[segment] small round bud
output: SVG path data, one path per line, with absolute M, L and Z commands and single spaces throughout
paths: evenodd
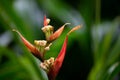
M 47 42 L 46 40 L 36 40 L 34 41 L 35 45 L 40 46 L 46 46 Z
M 53 44 L 51 43 L 46 47 L 45 48 L 46 51 L 50 50 L 50 46 Z
M 40 67 L 43 69 L 47 72 L 49 72 L 49 71 L 51 68 L 54 62 L 55 61 L 53 57 L 49 58 L 51 59 L 46 60 L 40 64 Z
M 48 25 L 50 23 L 50 19 L 47 18 L 46 21 Z
M 53 26 L 49 25 L 45 26 L 42 28 L 42 30 L 44 33 L 50 32 L 53 32 Z

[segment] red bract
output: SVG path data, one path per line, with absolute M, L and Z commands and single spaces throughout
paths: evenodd
M 54 80 L 58 73 L 62 65 L 64 59 L 67 46 L 68 38 L 68 36 L 66 36 L 66 37 L 63 44 L 62 48 L 58 56 L 55 60 L 53 65 L 50 70 L 48 74 L 49 80 Z
M 60 36 L 64 29 L 65 25 L 69 24 L 71 23 L 67 23 L 65 24 L 52 34 L 48 39 L 48 41 L 52 41 L 56 39 Z
M 44 16 L 44 26 L 47 26 L 49 24 L 49 20 L 48 22 L 46 16 Z
M 31 44 L 28 40 L 24 38 L 20 32 L 14 29 L 12 30 L 16 32 L 17 32 L 22 40 L 22 41 L 24 44 L 32 54 L 38 58 L 42 61 L 43 61 L 43 58 L 41 57 L 41 53 L 37 50 L 35 46 Z

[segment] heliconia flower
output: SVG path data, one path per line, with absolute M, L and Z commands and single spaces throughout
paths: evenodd
M 51 45 L 52 45 L 52 41 L 53 41 L 59 37 L 63 31 L 65 26 L 66 25 L 71 23 L 67 23 L 65 24 L 53 33 L 53 26 L 49 25 L 48 25 L 50 21 L 51 20 L 45 17 L 47 16 L 44 16 L 44 27 L 42 27 L 42 31 L 45 33 L 46 39 L 47 40 L 34 40 L 34 44 L 36 45 L 33 45 L 23 36 L 22 35 L 18 30 L 13 29 L 13 31 L 17 32 L 22 40 L 22 41 L 24 44 L 34 56 L 38 58 L 42 61 L 40 65 L 41 68 L 45 70 L 48 76 L 49 80 L 54 80 L 58 73 L 62 65 L 66 52 L 67 45 L 68 39 L 68 37 L 70 34 L 71 33 L 74 31 L 79 29 L 80 27 L 81 29 L 81 25 L 79 25 L 71 29 L 67 34 L 65 38 L 64 42 L 60 51 L 60 52 L 56 58 L 52 57 L 47 60 L 44 59 L 44 55 L 47 50 L 49 50 Z
M 43 61 L 43 58 L 41 54 L 35 46 L 30 43 L 26 38 L 25 40 L 25 36 L 24 38 L 21 33 L 17 30 L 13 29 L 13 31 L 17 32 L 22 40 L 22 41 L 24 44 L 32 54 L 38 58 L 42 61 Z
M 44 63 L 41 63 L 41 65 L 40 66 L 43 67 L 44 70 L 47 71 L 49 80 L 54 80 L 58 73 L 62 65 L 65 56 L 65 53 L 66 53 L 67 43 L 68 42 L 68 37 L 70 35 L 71 32 L 75 31 L 75 30 L 78 30 L 81 26 L 79 25 L 70 30 L 67 34 L 64 41 L 62 48 L 56 59 L 55 59 L 55 61 L 52 60 L 52 63 L 50 63 L 48 64 L 48 63 L 45 62 Z M 54 64 L 52 66 L 51 65 L 49 66 L 49 64 Z M 51 58 L 48 61 L 51 60 Z M 43 65 L 43 64 L 45 64 Z M 52 67 L 50 68 L 50 67 Z

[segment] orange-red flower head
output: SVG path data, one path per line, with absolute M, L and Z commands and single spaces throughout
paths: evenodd
M 50 50 L 50 46 L 51 46 L 53 41 L 59 37 L 62 33 L 64 29 L 65 25 L 70 24 L 68 23 L 64 24 L 64 25 L 54 32 L 53 32 L 54 30 L 53 29 L 54 27 L 50 25 L 48 25 L 50 21 L 51 20 L 45 17 L 47 16 L 44 16 L 44 28 L 43 26 L 42 30 L 45 34 L 46 38 L 46 40 L 34 40 L 34 44 L 36 45 L 32 45 L 27 39 L 25 39 L 20 32 L 14 29 L 12 30 L 16 32 L 17 32 L 22 40 L 22 41 L 27 48 L 28 48 L 31 53 L 42 61 L 40 65 L 41 68 L 45 70 L 48 75 L 49 80 L 54 80 L 58 73 L 62 65 L 65 55 L 67 46 L 68 38 L 68 37 L 70 34 L 72 32 L 79 29 L 80 28 L 82 27 L 79 25 L 70 30 L 66 35 L 63 45 L 60 52 L 56 58 L 55 58 L 51 56 L 51 58 L 47 60 L 44 59 L 44 55 L 48 49 L 49 50 Z

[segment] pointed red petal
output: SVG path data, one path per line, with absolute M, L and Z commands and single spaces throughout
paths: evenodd
M 64 29 L 65 25 L 69 24 L 71 23 L 67 23 L 65 24 L 56 31 L 53 33 L 55 34 L 53 34 L 49 37 L 49 41 L 52 41 L 56 39 L 60 36 Z
M 53 65 L 49 73 L 48 74 L 49 80 L 54 80 L 58 73 L 62 65 L 64 59 L 67 46 L 68 38 L 68 36 L 66 36 L 66 37 L 63 44 L 62 48 L 60 52 Z
M 32 54 L 41 60 L 42 60 L 42 58 L 39 51 L 37 50 L 35 46 L 31 44 L 28 40 L 25 39 L 19 31 L 15 30 L 12 30 L 16 32 L 17 32 L 22 40 L 22 41 L 24 44 Z
M 45 14 L 44 19 L 44 26 L 47 26 L 48 24 L 47 19 Z

